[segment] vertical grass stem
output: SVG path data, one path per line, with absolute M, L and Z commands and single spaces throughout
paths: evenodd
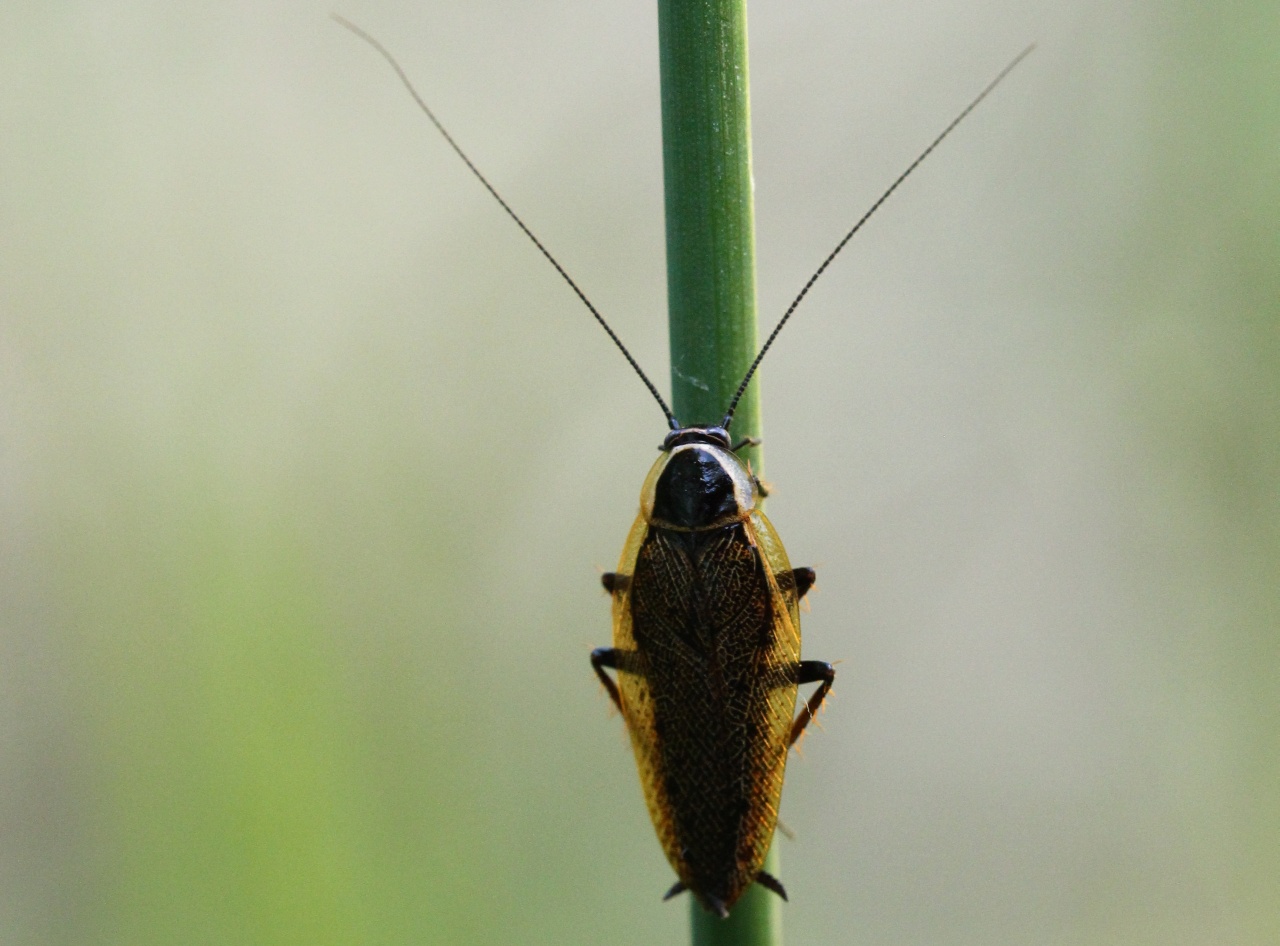
M 718 424 L 757 350 L 754 230 L 745 0 L 659 0 L 659 23 L 669 316 L 673 409 L 682 424 Z M 746 892 L 726 921 L 712 916 L 690 898 L 693 946 L 781 946 L 781 900 L 758 885 Z M 762 435 L 758 381 L 754 380 L 738 406 L 733 425 L 734 438 Z M 757 472 L 763 471 L 759 447 L 745 452 Z M 770 854 L 765 868 L 778 877 L 776 850 Z

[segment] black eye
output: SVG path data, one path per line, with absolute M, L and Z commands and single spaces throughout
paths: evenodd
M 727 449 L 731 449 L 731 442 L 727 430 L 721 427 L 706 428 L 707 441 Z
M 671 431 L 666 435 L 661 450 L 669 451 L 680 445 L 702 443 L 730 450 L 731 442 L 727 431 L 721 427 L 689 427 Z

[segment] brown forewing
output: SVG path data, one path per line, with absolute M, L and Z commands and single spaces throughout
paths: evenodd
M 777 716 L 776 688 L 787 685 L 787 667 L 779 667 L 774 643 L 778 588 L 748 526 L 740 523 L 704 532 L 679 532 L 652 526 L 639 550 L 630 589 L 631 628 L 652 705 L 651 777 L 660 782 L 645 791 L 665 811 L 654 811 L 655 821 L 665 821 L 667 854 L 688 888 L 731 905 L 760 870 L 774 827 L 787 746 Z

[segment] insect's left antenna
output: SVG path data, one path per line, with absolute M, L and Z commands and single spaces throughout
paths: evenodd
M 728 430 L 737 406 L 759 365 L 782 329 L 814 284 L 851 239 L 897 189 L 929 156 L 942 142 L 1035 48 L 1034 42 L 1021 51 L 950 123 L 889 186 L 838 243 L 804 285 L 768 337 L 740 383 L 726 411 L 721 427 Z
M 507 203 L 446 130 L 414 86 L 406 73 L 394 56 L 372 35 L 337 13 L 331 13 L 333 20 L 366 42 L 388 62 L 421 110 L 467 167 L 561 276 L 587 308 L 617 347 L 640 378 L 659 405 L 673 431 L 680 426 L 664 399 L 619 338 L 582 290 L 530 229 Z

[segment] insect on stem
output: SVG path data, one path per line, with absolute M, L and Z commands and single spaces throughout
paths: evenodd
M 461 160 L 582 301 L 653 395 L 672 428 L 641 489 L 640 507 L 615 571 L 601 576 L 612 603 L 613 645 L 592 650 L 590 665 L 626 723 L 654 828 L 677 878 L 663 899 L 687 892 L 700 906 L 694 924 L 696 943 L 703 915 L 723 923 L 749 890 L 759 886 L 786 901 L 787 892 L 769 859 L 788 755 L 816 717 L 837 676 L 831 662 L 801 658 L 800 605 L 816 578 L 813 568 L 791 566 L 779 536 L 761 508 L 766 489 L 739 450 L 759 443 L 749 436 L 734 443 L 727 433 L 737 407 L 761 362 L 809 290 L 858 231 L 912 173 L 1035 47 L 1029 45 L 970 102 L 889 186 L 835 246 L 797 294 L 752 361 L 729 402 L 721 425 L 681 428 L 667 403 L 587 296 L 447 132 L 388 49 L 364 30 L 335 13 L 332 19 L 369 44 L 388 62 L 416 103 Z M 800 686 L 818 685 L 795 713 Z M 739 917 L 767 917 L 748 900 Z

